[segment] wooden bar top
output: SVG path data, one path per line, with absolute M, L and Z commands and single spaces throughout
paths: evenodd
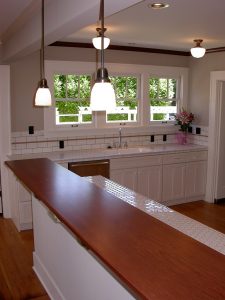
M 93 184 L 49 160 L 39 159 L 9 161 L 5 163 L 14 173 L 34 194 L 40 200 L 92 251 L 103 261 L 132 292 L 137 299 L 177 300 L 194 299 L 225 299 L 225 256 L 176 230 L 99 188 Z

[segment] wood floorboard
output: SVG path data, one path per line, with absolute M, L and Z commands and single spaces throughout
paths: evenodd
M 204 224 L 208 226 L 225 234 L 225 204 L 216 204 L 208 203 L 204 201 L 195 201 L 197 202 L 193 202 L 181 204 L 173 206 L 171 206 L 172 209 L 177 211 L 183 214 Z
M 32 262 L 33 242 L 33 234 L 32 230 L 24 231 L 19 233 L 10 219 L 4 219 L 0 216 L 0 300 L 48 300 L 50 299 L 41 284 L 37 277 L 32 269 L 33 261 Z M 198 201 L 194 202 L 172 206 L 173 209 L 196 220 L 221 232 L 225 233 L 225 204 L 210 204 L 203 201 Z
M 32 262 L 33 242 L 33 235 L 32 230 L 24 231 L 19 233 L 10 219 L 6 219 L 0 218 L 0 288 L 0 300 L 21 300 L 36 299 L 43 296 L 48 297 L 40 282 L 32 269 L 33 261 Z

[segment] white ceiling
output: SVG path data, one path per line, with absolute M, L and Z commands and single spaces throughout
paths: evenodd
M 188 51 L 193 44 L 193 39 L 200 38 L 204 40 L 203 45 L 207 48 L 225 47 L 225 0 L 165 0 L 164 3 L 171 4 L 169 8 L 162 10 L 153 10 L 147 5 L 155 1 L 146 0 L 105 18 L 105 25 L 108 29 L 106 34 L 111 40 L 111 44 L 118 45 L 129 45 L 153 48 Z M 23 22 L 20 20 L 30 18 L 35 15 L 35 9 L 40 11 L 40 5 L 41 1 L 33 0 L 0 0 L 0 39 L 7 39 Z M 97 22 L 93 24 L 73 33 L 73 28 L 69 31 L 73 34 L 60 39 L 61 41 L 80 42 L 91 42 L 92 37 L 96 36 L 96 30 Z M 105 7 L 110 6 L 110 2 L 116 0 L 105 0 Z
M 203 45 L 207 48 L 225 47 L 225 0 L 166 0 L 162 2 L 170 4 L 169 8 L 160 10 L 153 10 L 147 6 L 155 1 L 146 0 L 131 7 L 106 18 L 105 19 L 105 27 L 107 27 L 107 31 L 106 35 L 111 39 L 111 44 L 117 45 L 140 46 L 153 48 L 188 51 L 193 44 L 193 40 L 200 37 L 204 40 Z M 90 42 L 92 37 L 96 34 L 96 23 L 85 28 L 67 37 L 62 39 L 63 41 L 78 42 Z

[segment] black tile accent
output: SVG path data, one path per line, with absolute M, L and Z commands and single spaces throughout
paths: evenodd
M 34 126 L 28 126 L 28 133 L 30 134 L 34 134 Z
M 163 136 L 163 141 L 167 141 L 167 135 L 165 133 Z
M 196 128 L 196 134 L 201 134 L 201 128 L 197 127 Z
M 192 127 L 188 127 L 188 132 L 191 133 L 192 133 L 193 128 Z
M 150 136 L 150 141 L 153 142 L 154 142 L 155 138 L 155 136 L 153 135 Z
M 61 140 L 59 142 L 59 148 L 62 149 L 64 148 L 64 142 L 65 141 Z

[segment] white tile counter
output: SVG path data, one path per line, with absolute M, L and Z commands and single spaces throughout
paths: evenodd
M 144 146 L 136 147 L 132 147 L 117 149 L 111 148 L 113 149 L 96 149 L 90 150 L 68 151 L 64 151 L 46 152 L 34 154 L 9 155 L 9 159 L 12 160 L 29 159 L 36 158 L 48 158 L 56 162 L 65 162 L 85 160 L 101 159 L 108 158 L 108 159 L 113 158 L 135 156 L 153 155 L 174 153 L 181 152 L 185 152 L 196 151 L 207 150 L 207 147 L 205 146 L 193 144 L 180 145 L 178 144 L 168 144 L 162 145 L 158 145 Z
M 86 179 L 93 183 L 122 200 L 139 209 L 168 225 L 185 234 L 200 242 L 213 249 L 225 255 L 225 234 L 217 231 L 201 223 L 179 213 L 155 201 L 148 198 L 120 185 L 105 178 L 101 176 L 96 176 L 92 177 L 86 177 Z

